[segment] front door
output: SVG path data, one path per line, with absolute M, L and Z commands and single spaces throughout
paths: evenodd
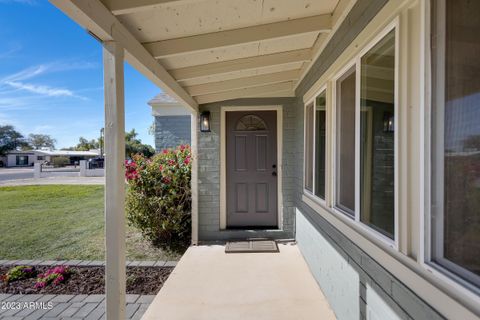
M 272 228 L 277 227 L 277 119 L 276 111 L 235 111 L 226 113 L 226 166 L 227 228 Z

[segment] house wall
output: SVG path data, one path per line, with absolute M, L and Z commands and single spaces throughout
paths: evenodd
M 6 157 L 7 160 L 6 165 L 8 167 L 13 167 L 17 166 L 16 161 L 17 155 L 24 156 L 28 156 L 28 166 L 32 166 L 33 164 L 36 160 L 36 155 L 32 154 L 8 154 Z
M 331 211 L 321 206 L 313 207 L 303 200 L 303 171 L 299 165 L 296 172 L 296 237 L 300 249 L 313 275 L 329 301 L 338 319 L 444 319 L 441 313 L 427 303 L 407 285 L 399 280 L 400 274 L 392 274 L 383 265 L 385 261 L 376 259 L 360 248 L 359 244 L 323 217 L 332 214 Z M 358 0 L 339 29 L 296 90 L 296 141 L 296 163 L 303 164 L 303 130 L 304 96 L 324 74 L 360 33 L 388 2 L 387 0 Z M 448 302 L 453 306 L 454 300 Z M 381 202 L 376 204 L 378 206 L 382 206 Z
M 183 143 L 187 143 L 190 144 L 191 138 L 191 119 L 190 115 L 176 115 L 172 116 L 155 116 L 155 144 L 156 152 L 160 152 L 164 149 L 169 148 L 173 148 Z
M 205 241 L 234 239 L 250 237 L 267 237 L 283 239 L 293 238 L 295 207 L 296 157 L 295 150 L 295 136 L 296 110 L 293 98 L 256 98 L 252 99 L 240 99 L 217 103 L 201 105 L 200 112 L 210 110 L 211 132 L 198 132 L 198 197 L 199 241 Z M 283 202 L 282 215 L 283 219 L 281 230 L 255 231 L 227 230 L 220 230 L 220 128 L 221 108 L 225 106 L 281 106 L 283 111 L 283 152 L 282 157 L 283 163 L 282 188 Z

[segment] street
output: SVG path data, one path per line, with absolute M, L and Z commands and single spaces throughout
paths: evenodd
M 0 168 L 0 181 L 15 180 L 22 179 L 26 179 L 33 178 L 33 167 L 30 167 L 26 168 Z

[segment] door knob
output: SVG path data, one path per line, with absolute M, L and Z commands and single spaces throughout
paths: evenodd
M 272 176 L 277 176 L 277 172 L 273 171 L 275 172 L 272 172 Z
M 275 169 L 276 168 L 276 164 L 273 164 L 272 167 L 273 168 Z

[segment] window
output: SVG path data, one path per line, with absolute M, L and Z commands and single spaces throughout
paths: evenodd
M 313 132 L 314 120 L 313 116 L 314 104 L 313 103 L 306 105 L 305 112 L 305 142 L 304 167 L 305 173 L 304 181 L 305 185 L 304 186 L 307 191 L 313 192 Z
M 367 227 L 377 239 L 386 240 L 389 245 L 396 244 L 396 223 L 397 219 L 396 206 L 396 119 L 396 71 L 397 59 L 396 52 L 397 28 L 398 20 L 395 20 L 369 45 L 357 55 L 352 63 L 346 66 L 344 71 L 334 78 L 334 140 L 332 141 L 334 152 L 332 167 L 333 173 L 333 208 L 349 217 L 362 228 Z M 319 199 L 326 200 L 327 180 L 327 143 L 328 139 L 326 90 L 324 90 L 305 106 L 305 189 Z
M 326 157 L 326 93 L 324 90 L 315 100 L 315 175 L 314 194 L 325 201 L 325 197 Z
M 475 285 L 480 286 L 480 76 L 480 39 L 478 35 L 480 24 L 478 17 L 480 10 L 480 2 L 463 0 L 437 0 L 432 3 L 432 131 L 432 143 L 431 162 L 432 166 L 431 197 L 431 261 Z
M 395 173 L 395 145 L 394 140 L 395 94 L 395 29 L 391 31 L 361 57 L 360 104 L 360 220 L 367 225 L 390 238 L 394 239 L 395 207 L 395 183 L 394 179 Z
M 246 115 L 244 116 L 238 120 L 235 130 L 240 131 L 258 131 L 267 130 L 267 127 L 264 121 L 259 117 L 255 115 Z
M 307 104 L 305 111 L 305 189 L 319 198 L 325 200 L 326 153 L 326 92 L 324 89 L 314 100 L 312 103 Z
M 355 208 L 355 108 L 356 76 L 355 67 L 353 67 L 337 80 L 336 89 L 336 178 L 336 207 L 349 215 L 354 216 Z
M 19 166 L 28 165 L 28 156 L 16 156 L 16 165 L 21 165 Z
M 45 157 L 43 156 L 37 156 L 37 160 L 41 161 L 39 160 L 45 160 Z

